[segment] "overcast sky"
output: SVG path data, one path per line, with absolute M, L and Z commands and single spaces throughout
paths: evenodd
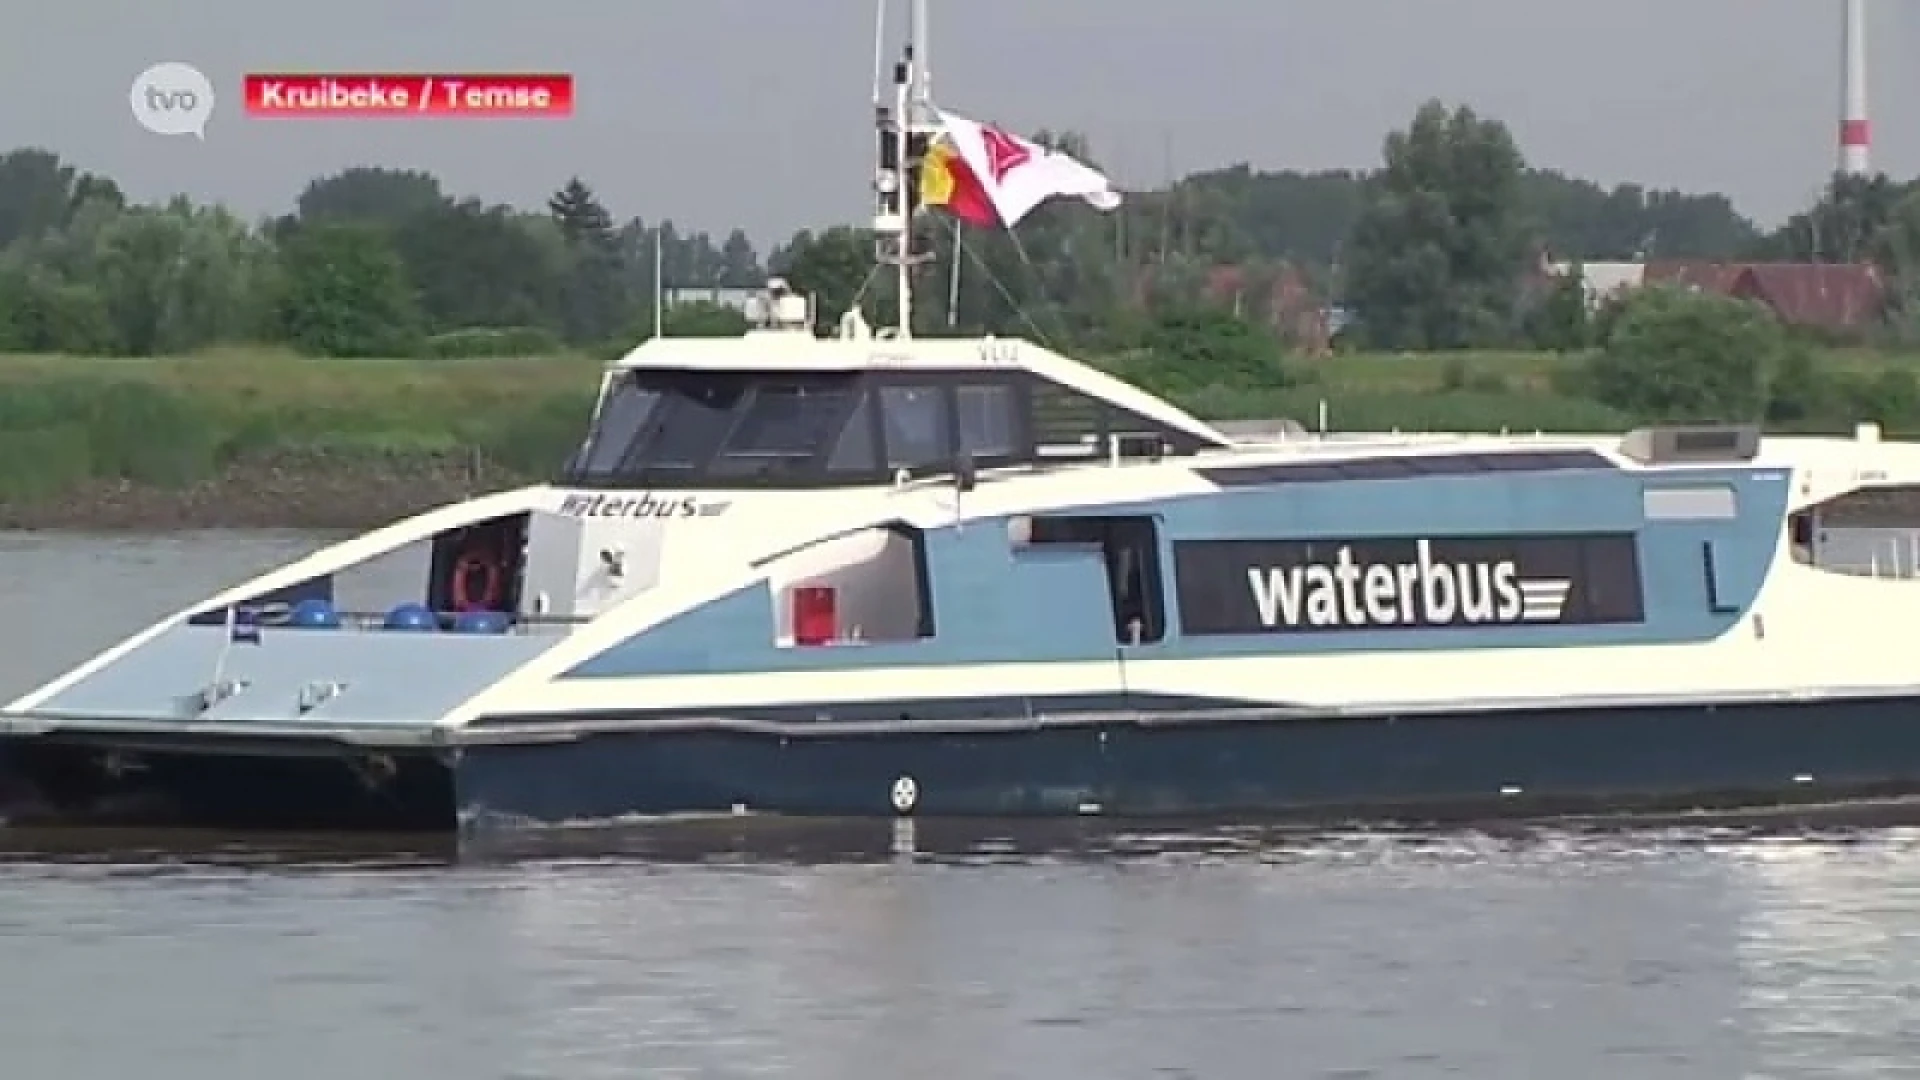
M 619 216 L 667 217 L 709 231 L 742 225 L 762 244 L 799 227 L 857 220 L 867 207 L 874 0 L 215 0 L 144 4 L 75 0 L 11 5 L 0 41 L 0 144 L 50 146 L 84 168 L 109 172 L 140 199 L 183 192 L 253 213 L 283 212 L 311 175 L 359 163 L 430 168 L 455 192 L 532 206 L 577 171 Z M 1159 184 L 1167 174 L 1241 161 L 1302 169 L 1375 164 L 1382 136 L 1429 96 L 1471 104 L 1510 123 L 1532 161 L 1596 179 L 1729 192 L 1743 210 L 1770 224 L 1809 200 L 1833 165 L 1837 123 L 1841 0 L 931 0 L 936 94 L 946 108 L 1019 127 L 1080 128 L 1124 185 Z M 379 70 L 562 69 L 577 75 L 579 104 L 570 120 L 248 120 L 235 108 L 246 71 Z M 1873 0 L 1873 92 L 1877 164 L 1898 176 L 1920 171 L 1920 2 Z M 162 59 L 203 68 L 224 97 L 204 142 L 151 135 L 134 124 L 126 95 L 134 75 Z

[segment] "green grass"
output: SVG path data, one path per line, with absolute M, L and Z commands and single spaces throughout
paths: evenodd
M 524 477 L 544 476 L 578 444 L 602 362 L 577 354 L 508 359 L 316 359 L 268 348 L 232 348 L 183 357 L 137 358 L 0 354 L 0 500 L 46 499 L 89 480 L 114 479 L 157 485 L 193 484 L 245 455 L 299 448 L 396 454 L 468 452 Z M 1562 390 L 1579 357 L 1539 352 L 1474 352 L 1445 354 L 1350 353 L 1293 363 L 1304 384 L 1288 388 L 1215 388 L 1177 396 L 1181 405 L 1212 420 L 1290 417 L 1312 427 L 1325 401 L 1332 427 L 1347 430 L 1621 430 L 1634 419 Z M 1821 368 L 1865 375 L 1896 368 L 1920 371 L 1920 354 L 1856 349 L 1821 351 Z
M 599 362 L 573 355 L 526 359 L 337 360 L 308 358 L 270 349 L 229 349 L 185 357 L 133 358 L 0 354 L 0 499 L 45 498 L 84 480 L 115 479 L 174 486 L 201 481 L 238 457 L 279 450 L 321 448 L 350 452 L 423 453 L 475 449 L 498 465 L 531 477 L 547 472 L 577 443 L 597 382 Z
M 562 391 L 592 393 L 600 362 L 578 355 L 507 359 L 330 359 L 306 357 L 280 350 L 231 348 L 182 357 L 114 358 L 36 354 L 0 354 L 0 388 L 67 378 L 148 384 L 221 405 L 271 409 L 308 404 L 365 407 L 386 412 L 418 410 L 453 415 Z
M 334 415 L 352 409 L 385 419 L 409 418 L 456 426 L 465 418 L 523 405 L 531 399 L 592 394 L 601 363 L 595 358 L 576 354 L 510 359 L 399 358 L 342 360 L 305 357 L 279 350 L 230 348 L 185 357 L 113 358 L 31 354 L 0 354 L 0 389 L 74 379 L 148 384 L 221 409 L 278 413 L 311 409 Z M 1286 396 L 1389 396 L 1409 393 L 1427 395 L 1446 389 L 1552 395 L 1556 376 L 1578 365 L 1577 355 L 1523 351 L 1450 353 L 1354 353 L 1294 362 L 1311 384 Z M 1866 374 L 1893 367 L 1920 371 L 1920 354 L 1863 349 L 1830 349 L 1818 354 L 1821 367 Z
M 1554 373 L 1572 368 L 1578 360 L 1569 355 L 1546 352 L 1463 352 L 1459 353 L 1366 353 L 1340 354 L 1301 363 L 1325 388 L 1373 393 L 1432 390 L 1444 384 L 1452 370 L 1464 374 L 1469 381 L 1497 380 L 1515 391 L 1549 391 Z

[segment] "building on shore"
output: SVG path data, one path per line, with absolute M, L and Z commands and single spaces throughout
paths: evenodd
M 1877 266 L 1868 263 L 1720 262 L 1697 260 L 1654 260 L 1642 262 L 1593 262 L 1542 261 L 1545 274 L 1560 278 L 1578 271 L 1592 310 L 1638 287 L 1659 284 L 1751 300 L 1770 308 L 1786 326 L 1844 334 L 1865 331 L 1884 316 L 1888 299 L 1887 282 Z

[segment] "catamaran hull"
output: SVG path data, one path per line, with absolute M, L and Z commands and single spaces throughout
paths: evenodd
M 837 730 L 807 723 L 680 726 L 598 717 L 595 730 L 555 722 L 481 726 L 453 738 L 378 747 L 271 733 L 211 738 L 159 731 L 61 729 L 12 739 L 7 751 L 17 820 L 82 820 L 224 829 L 476 830 L 617 823 L 661 815 L 758 813 L 806 816 L 1103 816 L 1133 819 L 1234 816 L 1305 823 L 1396 823 L 1798 808 L 1920 796 L 1920 696 L 1335 717 L 1239 713 L 1214 717 L 1068 720 L 995 728 Z
M 0 740 L 0 818 L 12 826 L 74 825 L 276 831 L 434 833 L 452 830 L 455 772 L 447 755 L 413 747 L 372 750 L 347 746 L 335 740 L 277 736 L 206 736 L 156 728 L 140 732 L 118 723 L 110 729 L 69 728 L 37 735 L 12 735 Z

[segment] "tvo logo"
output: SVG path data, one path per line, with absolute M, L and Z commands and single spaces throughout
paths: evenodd
M 214 110 L 215 92 L 206 75 L 194 66 L 179 62 L 164 62 L 149 67 L 134 80 L 129 92 L 129 103 L 136 121 L 145 129 L 156 134 L 173 136 L 189 134 L 204 141 L 206 127 Z

